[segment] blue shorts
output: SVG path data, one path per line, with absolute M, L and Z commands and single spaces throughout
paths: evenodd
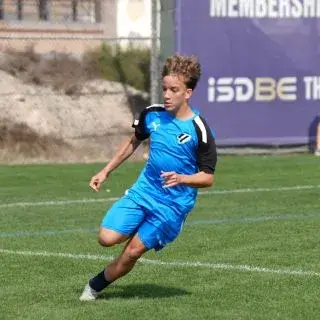
M 126 195 L 112 205 L 112 206 L 107 212 L 101 223 L 101 227 L 112 230 L 126 236 L 132 236 L 137 233 L 138 233 L 140 239 L 147 249 L 153 249 L 157 251 L 161 249 L 174 240 L 181 231 L 184 223 L 185 218 L 176 218 L 176 214 L 174 223 L 170 220 L 166 221 L 160 219 L 155 215 L 156 209 L 152 211 L 138 204 Z M 170 214 L 175 215 L 174 211 L 169 207 L 165 207 L 166 214 L 170 216 Z M 165 210 L 162 206 L 161 211 Z

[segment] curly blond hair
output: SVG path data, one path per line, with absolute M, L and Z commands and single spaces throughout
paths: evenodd
M 199 61 L 196 56 L 185 56 L 180 54 L 176 54 L 166 59 L 162 73 L 162 78 L 168 75 L 172 75 L 183 76 L 186 87 L 194 90 L 200 78 L 201 74 L 201 66 Z

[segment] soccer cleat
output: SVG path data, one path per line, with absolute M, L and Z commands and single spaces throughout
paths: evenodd
M 320 149 L 317 149 L 314 154 L 316 156 L 320 156 Z
M 79 299 L 81 301 L 92 301 L 96 300 L 97 296 L 98 296 L 99 292 L 96 291 L 90 287 L 89 283 L 87 283 L 82 294 Z

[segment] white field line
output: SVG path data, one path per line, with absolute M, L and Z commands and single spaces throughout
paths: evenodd
M 298 276 L 315 277 L 320 277 L 320 273 L 312 271 L 297 270 L 291 269 L 274 269 L 270 268 L 260 267 L 245 265 L 238 265 L 219 263 L 188 262 L 181 262 L 177 261 L 173 262 L 169 262 L 158 260 L 152 260 L 143 258 L 138 261 L 143 264 L 148 264 L 165 266 L 170 267 L 182 267 L 193 268 L 191 267 L 199 268 L 216 269 L 240 271 L 263 273 L 277 274 L 282 275 Z M 58 253 L 43 251 L 24 251 L 14 250 L 0 249 L 0 253 L 4 254 L 13 255 L 31 256 L 50 257 L 67 258 L 77 260 L 100 260 L 104 261 L 113 259 L 113 256 L 108 256 L 85 254 Z
M 242 193 L 268 192 L 294 191 L 307 190 L 316 189 L 320 188 L 320 185 L 298 185 L 296 186 L 287 187 L 265 188 L 254 188 L 232 189 L 220 189 L 205 191 L 200 191 L 198 195 L 222 195 Z M 97 198 L 70 200 L 54 200 L 50 201 L 28 202 L 20 202 L 0 204 L 0 208 L 22 207 L 39 206 L 50 206 L 61 205 L 78 204 L 85 203 L 108 202 L 113 202 L 119 199 L 119 197 L 110 197 L 108 198 Z

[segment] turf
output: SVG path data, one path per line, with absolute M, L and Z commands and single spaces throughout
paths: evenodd
M 149 252 L 131 273 L 108 288 L 97 301 L 90 303 L 79 302 L 78 298 L 87 280 L 102 269 L 111 257 L 118 254 L 122 247 L 105 249 L 98 246 L 96 231 L 105 212 L 113 202 L 109 199 L 119 197 L 134 181 L 143 165 L 142 163 L 127 163 L 114 172 L 99 194 L 88 189 L 89 178 L 101 168 L 103 164 L 0 166 L 0 254 L 1 264 L 0 319 L 129 319 L 134 317 L 143 319 L 318 319 L 320 312 L 320 265 L 319 261 L 320 225 L 320 207 L 319 203 L 320 183 L 319 159 L 306 155 L 293 156 L 220 156 L 215 185 L 207 194 L 200 194 L 196 208 L 190 215 L 179 238 L 159 253 Z M 73 200 L 84 200 L 74 204 Z

